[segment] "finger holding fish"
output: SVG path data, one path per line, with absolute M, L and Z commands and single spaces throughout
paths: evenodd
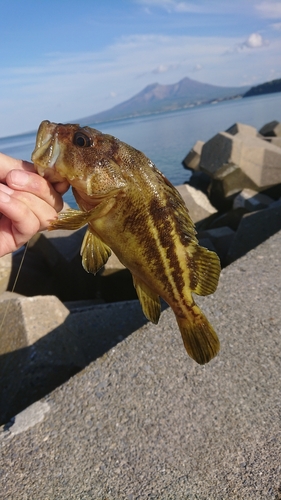
M 0 152 L 0 163 L 1 167 L 0 172 L 0 182 L 4 183 L 8 183 L 10 172 L 14 170 L 25 172 L 30 174 L 30 184 L 32 187 L 32 178 L 34 179 L 35 174 L 35 180 L 38 176 L 37 172 L 34 167 L 33 163 L 26 161 L 18 159 L 13 158 Z M 67 191 L 69 187 L 69 183 L 64 178 L 61 182 L 53 183 L 54 190 L 58 193 L 63 194 Z M 36 180 L 34 183 L 35 194 L 39 194 L 46 181 L 42 179 L 35 184 Z M 14 188 L 19 189 L 21 185 L 17 181 L 17 185 L 13 185 L 9 186 Z M 12 180 L 10 178 L 10 183 L 12 183 Z
M 17 191 L 4 184 L 0 184 L 0 230 L 1 234 L 0 249 L 0 255 L 4 255 L 13 251 L 19 248 L 25 243 L 36 233 L 41 230 L 47 229 L 51 221 L 57 217 L 57 211 L 47 202 L 28 192 Z

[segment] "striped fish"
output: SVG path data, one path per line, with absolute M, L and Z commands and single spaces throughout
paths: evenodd
M 113 137 L 91 128 L 72 124 L 57 124 L 45 120 L 39 127 L 36 144 L 32 159 L 38 172 L 52 182 L 68 179 L 80 210 L 70 210 L 59 215 L 58 219 L 51 223 L 50 229 L 76 229 L 88 223 L 88 228 L 81 247 L 82 263 L 86 271 L 95 274 L 107 262 L 112 250 L 123 264 L 131 271 L 135 288 L 145 316 L 154 323 L 158 322 L 161 310 L 160 297 L 164 299 L 174 311 L 187 353 L 198 363 L 203 364 L 211 360 L 219 351 L 219 340 L 213 328 L 194 301 L 192 294 L 207 295 L 215 292 L 220 274 L 220 263 L 217 255 L 198 245 L 195 228 L 183 200 L 178 192 L 167 179 L 143 153 Z

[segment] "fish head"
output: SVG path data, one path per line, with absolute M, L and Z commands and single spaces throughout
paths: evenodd
M 38 173 L 52 183 L 67 180 L 81 197 L 102 197 L 125 186 L 126 182 L 115 158 L 118 147 L 118 140 L 95 129 L 88 127 L 81 127 L 77 124 L 58 124 L 45 120 L 40 125 L 38 130 L 35 148 L 31 158 Z

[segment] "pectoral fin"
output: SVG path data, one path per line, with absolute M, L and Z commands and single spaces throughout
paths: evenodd
M 111 254 L 110 248 L 105 244 L 89 229 L 88 229 L 85 234 L 82 244 L 80 253 L 82 257 L 82 264 L 85 270 L 89 273 L 96 274 L 100 268 L 104 266 L 108 259 Z
M 116 202 L 116 198 L 112 197 L 105 199 L 93 208 L 91 210 L 85 211 L 72 209 L 68 209 L 68 210 L 59 214 L 57 219 L 51 222 L 48 230 L 62 229 L 66 229 L 75 230 L 80 228 L 90 221 L 93 221 L 105 216 L 114 206 Z
M 139 300 L 141 304 L 144 315 L 152 322 L 156 324 L 158 323 L 161 311 L 161 306 L 159 296 L 155 293 L 141 280 L 137 277 L 133 275 L 133 280 L 134 284 Z
M 50 223 L 48 230 L 65 229 L 74 230 L 78 229 L 82 227 L 87 223 L 90 218 L 90 212 L 86 212 L 79 210 L 69 209 L 65 212 L 61 212 L 58 216 L 58 218 Z

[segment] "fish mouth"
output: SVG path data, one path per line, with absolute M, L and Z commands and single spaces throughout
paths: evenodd
M 46 121 L 42 122 L 39 128 L 35 148 L 31 156 L 31 159 L 34 164 L 38 174 L 42 176 L 51 182 L 60 182 L 66 180 L 56 169 L 56 163 L 60 155 L 61 150 L 57 134 L 55 131 L 56 124 Z

